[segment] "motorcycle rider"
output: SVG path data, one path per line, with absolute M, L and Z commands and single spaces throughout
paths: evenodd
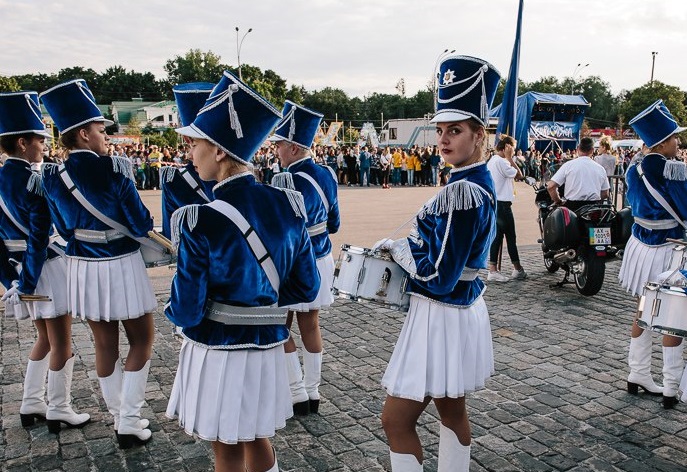
M 555 205 L 563 205 L 573 211 L 578 210 L 582 206 L 608 199 L 610 186 L 604 168 L 591 159 L 594 149 L 593 140 L 587 136 L 580 140 L 577 150 L 578 157 L 563 164 L 547 184 L 547 189 Z M 559 196 L 558 187 L 565 185 L 565 201 Z

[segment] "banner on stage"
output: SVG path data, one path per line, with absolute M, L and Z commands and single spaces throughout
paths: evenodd
M 579 124 L 574 122 L 532 121 L 530 127 L 529 134 L 531 139 L 538 140 L 577 140 L 579 133 Z

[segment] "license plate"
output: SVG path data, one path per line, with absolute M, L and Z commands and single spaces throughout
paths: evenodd
M 590 245 L 611 245 L 611 228 L 589 228 L 589 241 Z

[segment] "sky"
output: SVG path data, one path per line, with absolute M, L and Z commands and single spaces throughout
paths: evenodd
M 91 67 L 99 72 L 116 65 L 165 78 L 164 62 L 195 48 L 216 53 L 229 65 L 237 66 L 237 26 L 241 36 L 252 27 L 241 47 L 241 62 L 276 71 L 289 84 L 302 85 L 311 92 L 329 86 L 342 89 L 352 96 L 362 97 L 372 93 L 397 93 L 396 85 L 403 77 L 407 97 L 428 86 L 438 55 L 447 48 L 488 60 L 506 77 L 509 67 L 515 34 L 518 0 L 241 0 L 129 0 L 107 1 L 0 0 L 0 75 L 55 72 L 71 66 Z M 651 77 L 652 51 L 656 51 L 654 78 L 687 91 L 687 2 L 680 0 L 525 0 L 521 52 L 520 79 L 529 82 L 547 76 L 582 78 L 593 74 L 608 82 L 614 94 L 646 84 Z

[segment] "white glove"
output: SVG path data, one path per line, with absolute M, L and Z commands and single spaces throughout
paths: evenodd
M 394 240 L 388 238 L 384 238 L 377 241 L 372 248 L 374 250 L 384 250 L 388 251 L 391 247 L 392 243 L 393 244 Z
M 0 299 L 0 300 L 13 305 L 17 305 L 21 303 L 19 296 L 24 294 L 19 291 L 18 287 L 19 283 L 17 279 L 11 282 L 11 286 Z

